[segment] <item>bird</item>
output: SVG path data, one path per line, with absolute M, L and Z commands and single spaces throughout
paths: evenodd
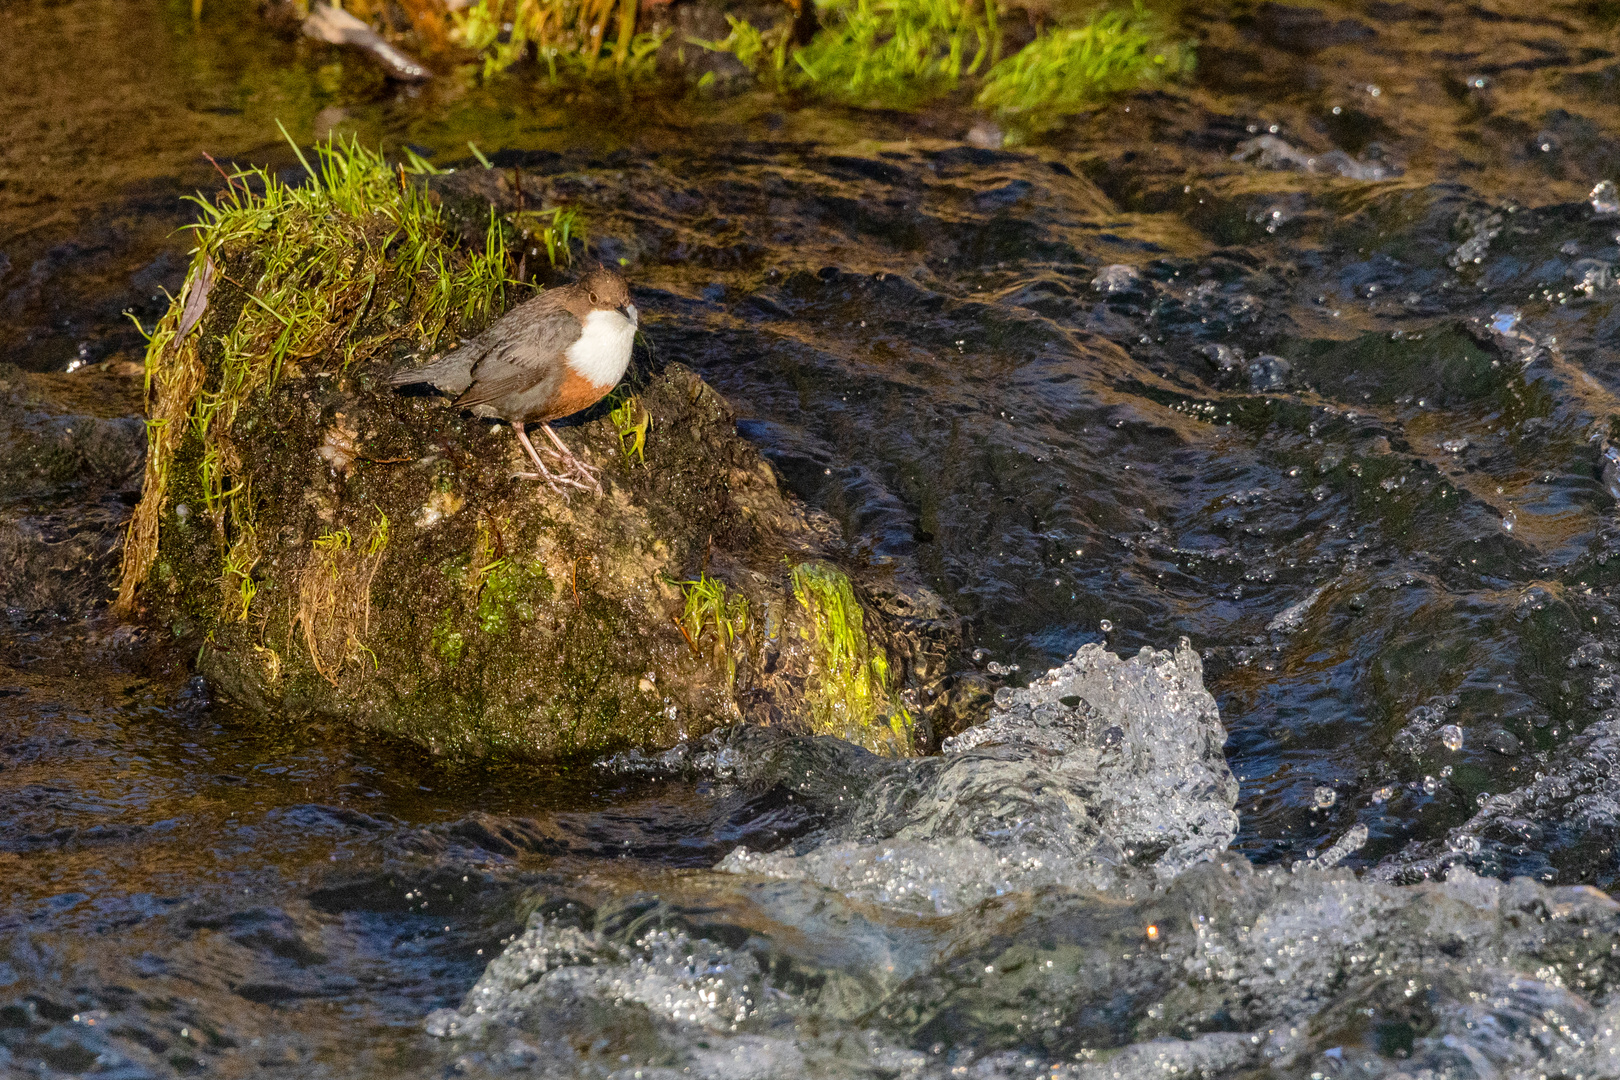
M 565 487 L 602 492 L 596 469 L 578 459 L 552 430 L 549 423 L 590 407 L 612 390 L 627 369 L 639 323 L 626 280 L 612 269 L 597 267 L 572 284 L 548 289 L 506 312 L 481 333 L 444 356 L 419 367 L 399 369 L 386 379 L 393 387 L 426 384 L 454 396 L 453 404 L 478 416 L 503 420 L 510 425 L 537 472 L 515 474 L 520 478 L 538 480 L 566 496 Z M 556 475 L 547 469 L 525 431 L 529 423 L 540 423 L 562 465 Z

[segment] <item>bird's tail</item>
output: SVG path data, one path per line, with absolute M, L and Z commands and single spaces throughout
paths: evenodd
M 402 367 L 388 374 L 385 380 L 388 385 L 398 387 L 421 384 L 431 385 L 440 390 L 453 394 L 460 394 L 470 386 L 472 379 L 472 369 L 475 359 L 470 349 L 463 347 L 425 365 Z

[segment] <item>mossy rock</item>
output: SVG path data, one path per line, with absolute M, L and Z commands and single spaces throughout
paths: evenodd
M 402 189 L 391 172 L 381 182 L 326 206 L 317 193 L 268 190 L 204 233 L 185 293 L 153 335 L 147 371 L 156 395 L 145 491 L 131 531 L 121 602 L 200 642 L 198 667 L 222 692 L 266 714 L 339 716 L 449 754 L 558 758 L 664 745 L 742 720 L 843 737 L 881 753 L 912 754 L 931 745 L 931 702 L 960 643 L 956 618 L 897 568 L 852 559 L 834 521 L 785 495 L 768 463 L 737 434 L 731 407 L 691 371 L 677 365 L 640 375 L 615 418 L 606 402 L 560 433 L 574 450 L 601 468 L 605 492 L 564 498 L 513 474 L 526 467 L 510 430 L 460 414 L 440 397 L 396 394 L 382 380 L 405 352 L 441 342 L 464 304 L 455 283 L 477 279 L 437 205 L 404 194 L 405 207 L 369 204 Z M 408 265 L 440 267 L 438 283 L 399 270 L 385 228 L 440 244 Z M 182 305 L 206 277 L 217 280 L 196 328 L 182 334 Z M 328 291 L 316 307 L 301 306 L 300 274 Z M 264 249 L 268 243 L 305 244 L 310 252 Z M 364 250 L 343 254 L 344 237 L 359 237 Z
M 884 752 L 909 753 L 928 739 L 927 713 L 915 691 L 943 674 L 953 623 L 927 596 L 872 571 L 845 572 L 835 524 L 784 497 L 768 464 L 736 435 L 731 409 L 692 372 L 674 365 L 650 380 L 637 396 L 653 422 L 644 465 L 625 462 L 615 426 L 605 416 L 564 433 L 571 446 L 605 468 L 607 493 L 562 499 L 512 474 L 523 466 L 509 431 L 457 415 L 436 398 L 399 396 L 365 378 L 292 378 L 243 412 L 236 425 L 259 536 L 271 538 L 250 570 L 254 593 L 244 605 L 238 581 L 224 581 L 223 555 L 202 516 L 166 507 L 152 590 L 206 638 L 198 667 L 227 694 L 266 712 L 338 714 L 444 752 L 563 756 L 627 746 L 658 747 L 738 719 L 835 734 Z M 685 623 L 685 583 L 707 577 L 746 602 L 747 620 L 729 635 L 712 620 Z M 796 575 L 830 583 L 855 602 L 855 618 L 793 588 Z M 320 448 L 358 439 L 364 451 L 333 469 Z M 908 625 L 879 608 L 910 600 L 920 616 Z M 860 639 L 838 654 L 828 643 L 854 632 Z

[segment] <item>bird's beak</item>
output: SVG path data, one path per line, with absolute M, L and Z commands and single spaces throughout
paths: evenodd
M 638 325 L 638 313 L 634 303 L 627 303 L 618 310 L 633 325 Z

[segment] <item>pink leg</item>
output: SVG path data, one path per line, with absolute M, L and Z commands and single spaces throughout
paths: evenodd
M 540 480 L 555 491 L 564 492 L 560 485 L 566 484 L 585 491 L 585 485 L 577 480 L 566 476 L 554 476 L 547 470 L 525 431 L 524 425 L 515 422 L 510 424 L 527 454 L 536 467 L 537 473 L 516 474 L 524 478 Z

